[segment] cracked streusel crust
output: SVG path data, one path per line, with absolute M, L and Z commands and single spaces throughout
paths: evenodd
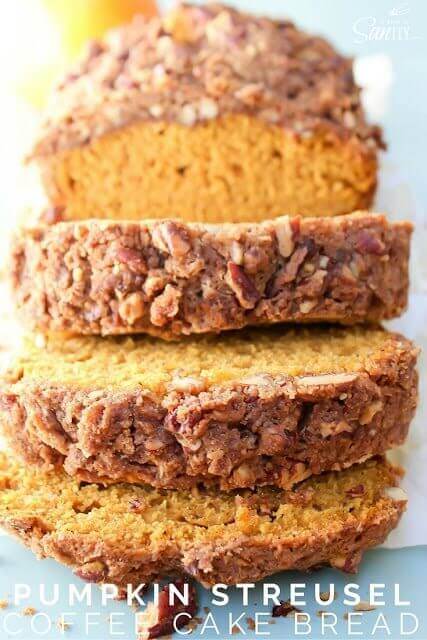
M 304 322 L 325 321 L 351 324 L 395 317 L 405 309 L 407 300 L 409 243 L 412 228 L 410 223 L 389 223 L 384 216 L 367 212 L 332 218 L 281 218 L 259 224 L 224 225 L 220 226 L 187 224 L 174 220 L 146 223 L 90 221 L 24 229 L 16 233 L 10 263 L 13 293 L 20 315 L 28 326 L 43 331 L 70 331 L 75 333 L 113 335 L 144 332 L 167 338 L 177 338 L 187 334 L 217 332 L 253 325 L 292 321 Z
M 160 488 L 182 488 L 211 483 L 225 489 L 271 485 L 289 487 L 310 475 L 333 469 L 341 469 L 403 443 L 417 403 L 416 348 L 401 336 L 373 328 L 340 329 L 334 328 L 286 329 L 279 327 L 194 338 L 168 343 L 152 338 L 68 338 L 56 335 L 37 341 L 29 339 L 2 382 L 0 396 L 1 423 L 11 445 L 26 462 L 40 466 L 63 468 L 70 474 L 86 481 L 146 483 Z
M 49 204 L 43 220 L 50 221 L 53 208 L 64 220 L 97 217 L 129 219 L 176 216 L 192 221 L 223 222 L 262 219 L 284 214 L 332 215 L 370 206 L 376 185 L 377 151 L 382 145 L 380 128 L 367 124 L 349 59 L 342 56 L 324 39 L 304 33 L 288 21 L 275 21 L 248 15 L 220 5 L 193 6 L 184 4 L 161 18 L 147 20 L 138 16 L 132 23 L 110 33 L 103 41 L 91 43 L 80 63 L 65 76 L 54 91 L 30 157 L 40 171 L 39 179 Z

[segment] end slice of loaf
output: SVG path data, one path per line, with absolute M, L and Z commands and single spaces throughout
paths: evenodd
M 417 402 L 416 348 L 403 337 L 374 328 L 341 329 L 337 328 L 276 329 L 230 332 L 219 337 L 200 337 L 169 343 L 153 338 L 73 338 L 57 337 L 29 339 L 0 385 L 0 420 L 13 448 L 29 463 L 60 467 L 83 480 L 109 482 L 120 480 L 169 488 L 216 484 L 225 489 L 272 484 L 287 488 L 308 476 L 332 469 L 341 469 L 403 443 Z
M 194 333 L 218 332 L 251 325 L 293 321 L 302 322 L 325 321 L 349 324 L 365 321 L 375 321 L 400 315 L 407 303 L 409 246 L 412 227 L 408 222 L 389 223 L 383 215 L 361 212 L 334 218 L 282 218 L 260 224 L 194 225 L 171 220 L 141 223 L 92 221 L 21 230 L 15 237 L 10 264 L 14 297 L 22 318 L 33 329 L 107 335 L 145 332 L 168 338 Z
M 331 473 L 304 482 L 290 492 L 268 488 L 227 494 L 213 490 L 182 492 L 166 492 L 124 484 L 115 485 L 104 489 L 94 485 L 82 485 L 61 473 L 45 473 L 27 469 L 0 453 L 0 524 L 20 539 L 41 557 L 53 557 L 71 567 L 79 577 L 98 583 L 114 583 L 123 589 L 129 584 L 136 586 L 176 574 L 193 577 L 207 586 L 220 582 L 230 584 L 257 580 L 284 569 L 306 569 L 326 564 L 351 572 L 356 571 L 364 550 L 380 543 L 396 525 L 406 505 L 406 494 L 397 486 L 400 472 L 378 458 L 339 473 Z
M 44 221 L 83 219 L 93 217 L 122 219 L 163 218 L 171 215 L 171 206 L 184 220 L 206 222 L 237 222 L 267 219 L 286 213 L 309 215 L 336 215 L 371 206 L 376 185 L 378 149 L 382 146 L 380 129 L 367 124 L 349 59 L 339 54 L 326 40 L 303 32 L 288 21 L 275 21 L 248 15 L 219 5 L 197 6 L 184 5 L 165 16 L 148 21 L 139 18 L 90 46 L 79 65 L 68 73 L 54 91 L 42 127 L 31 154 L 32 166 L 49 205 L 45 212 Z

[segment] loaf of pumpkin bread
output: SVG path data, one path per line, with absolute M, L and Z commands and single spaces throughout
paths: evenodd
M 398 522 L 407 501 L 404 491 L 397 486 L 400 472 L 378 458 L 338 473 L 332 472 L 304 482 L 291 491 L 268 488 L 227 493 L 211 489 L 169 492 L 125 484 L 114 485 L 105 489 L 92 484 L 84 486 L 60 472 L 47 473 L 22 466 L 0 453 L 0 525 L 20 539 L 41 557 L 53 557 L 71 567 L 78 576 L 91 582 L 116 584 L 124 590 L 174 575 L 192 576 L 207 587 L 217 583 L 233 584 L 257 580 L 284 569 L 307 569 L 325 564 L 350 572 L 356 571 L 364 550 L 381 543 Z
M 145 483 L 161 488 L 187 488 L 201 483 L 226 489 L 272 485 L 287 488 L 313 474 L 344 468 L 403 443 L 417 400 L 416 348 L 404 337 L 375 328 L 335 328 L 287 329 L 278 326 L 267 330 L 256 329 L 225 333 L 218 337 L 193 337 L 170 343 L 150 337 L 118 338 L 43 336 L 28 340 L 0 383 L 0 422 L 12 446 L 28 464 L 65 469 L 67 473 L 84 481 Z
M 258 221 L 285 214 L 336 215 L 371 206 L 376 185 L 378 149 L 382 146 L 380 129 L 367 124 L 353 75 L 351 60 L 340 55 L 326 40 L 300 31 L 292 23 L 251 16 L 221 5 L 192 6 L 184 4 L 160 18 L 148 20 L 138 16 L 133 22 L 110 33 L 103 41 L 92 42 L 80 63 L 65 76 L 53 93 L 38 138 L 29 156 L 30 170 L 45 202 L 43 217 L 45 222 L 96 217 L 118 219 L 161 218 L 177 214 L 187 221 L 216 222 Z
M 394 317 L 405 309 L 407 300 L 409 244 L 412 227 L 407 222 L 389 223 L 383 215 L 361 212 L 332 218 L 281 217 L 269 222 L 218 225 L 192 224 L 171 220 L 148 222 L 118 222 L 93 220 L 22 229 L 15 236 L 10 263 L 13 293 L 21 317 L 29 327 L 43 331 L 68 331 L 80 334 L 112 335 L 144 332 L 168 338 L 194 333 L 218 332 L 253 325 L 292 321 L 304 322 L 323 321 L 351 324 Z

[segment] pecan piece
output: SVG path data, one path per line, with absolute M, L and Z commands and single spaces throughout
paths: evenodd
M 188 602 L 185 604 L 175 598 L 174 604 L 170 604 L 169 597 L 170 586 L 166 585 L 160 593 L 157 606 L 153 602 L 149 603 L 145 611 L 141 617 L 141 622 L 138 629 L 139 635 L 139 640 L 149 640 L 173 633 L 175 629 L 179 629 L 187 625 L 197 612 L 198 606 L 196 592 L 193 585 L 189 585 L 189 595 Z M 182 592 L 184 581 L 176 581 L 175 586 Z
M 331 560 L 331 566 L 332 566 L 341 570 L 348 573 L 356 573 L 358 569 L 362 556 L 362 551 L 357 551 L 347 556 L 337 556 Z
M 359 484 L 353 487 L 352 487 L 346 491 L 346 495 L 351 498 L 355 498 L 364 495 L 365 491 L 365 487 L 363 484 Z
M 286 617 L 291 614 L 298 612 L 301 612 L 301 610 L 292 605 L 289 600 L 287 601 L 280 601 L 280 605 L 275 605 L 272 609 L 272 617 Z
M 246 309 L 253 309 L 260 298 L 260 294 L 252 281 L 240 266 L 230 261 L 227 266 L 227 272 L 225 277 L 225 281 L 235 294 L 241 306 Z
M 364 409 L 363 409 L 359 419 L 360 424 L 364 425 L 368 424 L 372 422 L 374 416 L 383 408 L 383 404 L 381 400 L 377 400 L 367 405 Z
M 182 295 L 179 289 L 172 285 L 168 284 L 162 293 L 154 299 L 150 309 L 150 318 L 152 323 L 157 326 L 164 326 L 168 321 L 176 316 L 179 310 L 179 303 Z
M 162 251 L 170 253 L 174 258 L 180 258 L 188 254 L 191 249 L 191 243 L 187 231 L 181 226 L 174 222 L 170 221 L 156 225 L 153 229 L 152 234 L 152 239 L 154 246 Z
M 140 512 L 144 510 L 146 506 L 145 500 L 140 498 L 133 498 L 129 503 L 129 507 L 132 512 Z
M 141 252 L 132 248 L 126 247 L 118 247 L 114 254 L 114 259 L 120 263 L 128 265 L 132 271 L 146 271 L 146 264 Z
M 275 221 L 275 230 L 277 238 L 279 252 L 284 258 L 288 258 L 291 254 L 294 248 L 293 233 L 289 218 L 288 216 L 284 216 Z
M 389 498 L 393 500 L 393 501 L 400 502 L 400 501 L 407 502 L 408 498 L 406 493 L 402 488 L 398 487 L 388 487 L 384 489 L 384 495 Z
M 361 253 L 365 253 L 379 255 L 383 255 L 385 252 L 385 246 L 383 242 L 377 237 L 365 229 L 362 229 L 357 236 L 357 248 Z
M 145 305 L 142 293 L 138 292 L 135 292 L 130 294 L 121 301 L 118 310 L 120 316 L 127 324 L 132 325 L 138 320 L 143 317 Z

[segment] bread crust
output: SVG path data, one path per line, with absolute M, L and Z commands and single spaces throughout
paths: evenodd
M 378 150 L 384 146 L 380 129 L 367 123 L 352 71 L 352 60 L 339 54 L 326 40 L 303 32 L 288 21 L 276 21 L 245 14 L 230 8 L 212 5 L 200 7 L 182 6 L 162 17 L 147 21 L 139 17 L 99 42 L 92 42 L 81 62 L 67 74 L 54 92 L 30 156 L 40 176 L 40 184 L 48 202 L 45 220 L 51 219 L 52 209 L 64 220 L 98 217 L 139 220 L 141 210 L 146 217 L 161 218 L 177 215 L 188 221 L 214 222 L 263 220 L 286 213 L 309 215 L 338 215 L 371 205 L 376 186 Z
M 407 305 L 409 247 L 412 225 L 406 222 L 390 223 L 383 215 L 360 212 L 336 218 L 316 218 L 284 217 L 260 224 L 198 225 L 169 220 L 144 223 L 89 221 L 23 229 L 15 235 L 10 262 L 12 289 L 20 315 L 29 327 L 46 331 L 69 331 L 74 333 L 112 335 L 144 332 L 166 338 L 195 333 L 218 332 L 253 325 L 292 321 L 303 322 L 326 321 L 348 324 L 392 318 L 401 314 Z
M 310 528 L 294 537 L 285 523 L 283 530 L 262 534 L 257 528 L 257 511 L 251 508 L 251 496 L 236 496 L 238 507 L 235 516 L 238 525 L 228 529 L 221 526 L 213 537 L 207 532 L 209 540 L 188 540 L 183 543 L 176 539 L 161 538 L 157 536 L 141 545 L 128 544 L 124 546 L 116 544 L 113 530 L 106 537 L 80 533 L 74 530 L 72 516 L 64 532 L 48 516 L 38 504 L 37 515 L 31 515 L 31 508 L 21 515 L 16 507 L 3 510 L 0 491 L 0 523 L 9 532 L 17 537 L 40 557 L 51 557 L 71 567 L 78 576 L 88 581 L 98 583 L 115 583 L 124 593 L 128 584 L 136 587 L 169 576 L 193 577 L 207 587 L 217 583 L 232 584 L 255 581 L 281 570 L 306 570 L 324 565 L 330 565 L 354 574 L 365 550 L 381 543 L 398 522 L 406 506 L 406 495 L 399 489 L 388 494 L 389 488 L 398 482 L 400 472 L 378 460 L 360 465 L 381 465 L 386 478 L 376 479 L 372 477 L 374 496 L 363 511 L 354 515 L 350 512 L 339 521 L 327 525 L 314 531 Z M 296 491 L 279 497 L 279 505 L 291 501 L 300 505 L 297 510 L 303 514 L 308 495 L 315 498 L 317 489 L 316 484 L 307 489 L 304 482 Z M 52 488 L 49 505 L 56 510 L 60 492 L 55 499 L 56 489 Z M 267 500 L 260 513 L 270 508 L 274 521 L 277 507 Z M 365 498 L 354 496 L 355 505 Z M 79 496 L 77 488 L 74 494 L 77 501 Z M 38 485 L 36 480 L 33 488 L 37 492 Z M 2 489 L 7 493 L 7 486 Z
M 341 469 L 401 444 L 404 440 L 417 403 L 416 347 L 397 334 L 390 334 L 390 338 L 381 350 L 378 361 L 365 371 L 333 372 L 319 376 L 253 375 L 248 379 L 214 385 L 206 390 L 197 389 L 197 380 L 184 378 L 176 383 L 177 387 L 162 394 L 136 389 L 122 389 L 73 386 L 53 379 L 23 380 L 10 384 L 4 382 L 0 394 L 0 413 L 4 430 L 13 448 L 27 463 L 65 468 L 66 472 L 83 480 L 107 483 L 121 481 L 144 483 L 163 488 L 181 488 L 194 486 L 200 483 L 218 485 L 223 489 L 264 485 L 275 485 L 286 488 L 310 475 L 333 469 Z

